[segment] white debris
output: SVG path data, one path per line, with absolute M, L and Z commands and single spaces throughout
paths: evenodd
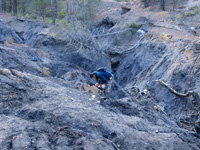
M 158 133 L 158 130 L 154 131 L 157 133 Z
M 156 106 L 154 106 L 154 110 L 159 111 L 159 108 Z
M 143 37 L 145 37 L 146 33 L 143 29 L 139 29 L 136 33 L 142 38 Z

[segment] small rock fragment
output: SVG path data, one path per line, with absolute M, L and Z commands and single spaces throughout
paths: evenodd
M 154 131 L 157 133 L 158 133 L 158 130 Z

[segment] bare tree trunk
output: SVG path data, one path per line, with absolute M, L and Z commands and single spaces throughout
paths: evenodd
M 51 15 L 53 21 L 53 0 L 51 0 Z
M 10 0 L 9 3 L 9 12 L 13 11 L 12 10 L 12 0 Z
M 2 0 L 2 11 L 6 12 L 6 0 Z
M 2 13 L 2 0 L 0 0 L 0 13 Z
M 178 0 L 174 0 L 173 3 L 173 12 L 174 10 L 176 5 L 176 1 Z
M 76 12 L 74 6 L 74 0 L 72 0 L 71 9 L 71 11 L 72 21 L 75 33 L 77 33 L 77 23 Z
M 147 8 L 148 6 L 147 0 L 144 0 L 144 7 Z
M 47 27 L 44 14 L 42 14 L 43 21 L 44 25 L 44 27 Z
M 70 1 L 71 0 L 68 0 L 67 7 L 67 18 L 68 22 L 70 22 L 71 16 Z
M 21 0 L 22 9 L 22 13 L 25 14 L 25 0 Z
M 36 0 L 34 0 L 34 18 L 36 19 L 37 18 L 36 11 Z
M 165 0 L 161 0 L 160 5 L 161 8 L 164 12 L 165 10 Z
M 13 13 L 16 14 L 17 14 L 17 0 L 13 0 Z
M 75 14 L 74 7 L 74 0 L 72 0 L 71 5 L 71 10 L 70 15 L 74 18 L 73 14 L 74 15 Z
M 56 15 L 57 17 L 56 13 L 57 15 L 57 2 L 58 1 L 54 0 L 54 8 L 53 19 L 52 24 L 55 25 Z
M 84 1 L 83 6 L 84 4 L 83 9 L 84 21 L 85 24 L 86 22 L 86 4 L 85 0 Z
M 56 19 L 58 16 L 57 14 L 58 10 L 58 6 L 57 8 L 58 4 L 57 4 L 59 0 L 55 0 L 55 7 L 54 10 Z

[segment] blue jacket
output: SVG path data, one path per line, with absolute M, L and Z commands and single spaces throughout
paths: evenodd
M 112 75 L 109 71 L 95 71 L 94 73 L 96 77 L 96 81 L 97 80 L 99 84 L 103 84 L 107 82 L 109 80 L 111 80 L 109 79 L 113 76 Z

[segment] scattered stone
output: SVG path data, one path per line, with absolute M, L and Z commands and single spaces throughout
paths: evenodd
M 24 73 L 16 70 L 14 69 L 11 70 L 11 71 L 13 75 L 14 75 L 18 77 L 24 77 Z
M 156 130 L 155 133 L 158 133 L 160 131 Z
M 141 37 L 139 38 L 145 37 L 146 33 L 146 31 L 142 29 L 140 29 L 135 33 L 139 34 L 137 35 Z
M 147 33 L 145 37 L 149 39 L 150 39 L 154 36 L 150 33 Z
M 190 27 L 189 30 L 189 32 L 196 36 L 198 36 L 198 34 L 195 27 Z
M 159 111 L 159 108 L 156 106 L 154 106 L 154 110 Z
M 172 40 L 172 35 L 171 34 L 161 33 L 161 35 L 160 33 L 158 37 L 159 41 L 163 41 L 163 40 L 167 42 L 170 42 L 171 38 Z

